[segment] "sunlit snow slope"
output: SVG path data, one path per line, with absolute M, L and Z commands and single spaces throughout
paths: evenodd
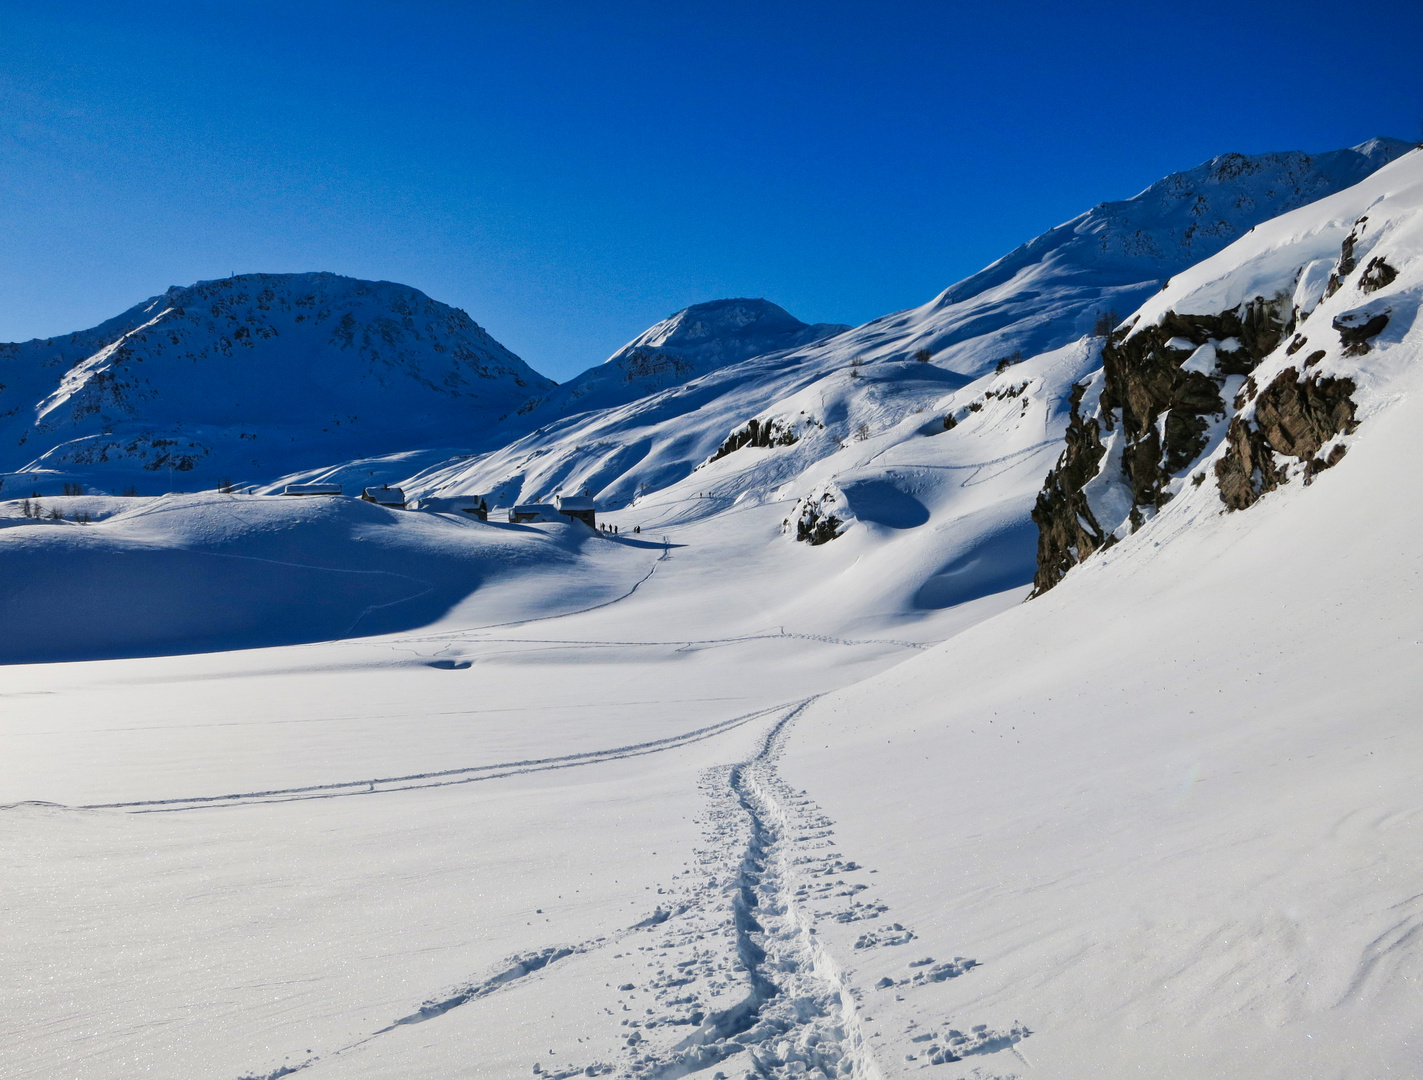
M 1002 359 L 1030 357 L 1061 348 L 1088 335 L 1105 312 L 1128 312 L 1173 276 L 1274 216 L 1355 183 L 1408 148 L 1397 140 L 1375 139 L 1356 148 L 1325 154 L 1226 155 L 1162 180 L 1131 199 L 1099 206 L 1033 240 L 919 308 L 892 314 L 829 338 L 721 366 L 712 372 L 614 407 L 551 420 L 499 450 L 420 472 L 412 486 L 449 493 L 475 492 L 510 501 L 544 498 L 560 490 L 585 490 L 607 505 L 625 506 L 640 494 L 683 481 L 752 421 L 801 436 L 810 423 L 827 437 L 782 452 L 770 487 L 822 457 L 825 448 L 859 436 L 862 422 L 875 434 L 915 408 L 935 408 L 945 392 L 992 371 Z M 692 310 L 651 329 L 605 367 L 621 368 L 665 335 L 685 335 Z M 859 400 L 842 385 L 856 363 L 875 384 L 894 383 L 895 404 Z M 562 389 L 603 386 L 612 376 L 599 367 Z M 767 479 L 749 478 L 743 483 L 763 498 L 770 490 Z M 921 371 L 913 367 L 922 349 L 933 358 Z M 730 333 L 724 356 L 732 355 L 742 339 Z M 385 472 L 393 482 L 411 473 Z

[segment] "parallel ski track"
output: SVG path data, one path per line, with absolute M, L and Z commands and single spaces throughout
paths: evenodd
M 346 1054 L 400 1028 L 433 1020 L 468 1003 L 511 988 L 530 976 L 540 977 L 561 959 L 619 944 L 629 935 L 649 924 L 645 921 L 612 935 L 572 945 L 548 946 L 508 958 L 504 969 L 489 977 L 461 985 L 429 1000 L 388 1024 L 325 1054 L 314 1054 L 264 1073 L 243 1073 L 237 1080 L 276 1080 L 299 1073 L 321 1062 Z M 770 837 L 752 802 L 738 787 L 740 771 L 761 762 L 779 748 L 779 737 L 789 723 L 821 695 L 815 695 L 793 702 L 785 703 L 667 739 L 620 749 L 634 752 L 607 751 L 520 764 L 552 769 L 614 758 L 600 755 L 637 756 L 708 737 L 776 713 L 784 713 L 761 740 L 753 757 L 732 768 L 731 785 L 752 823 L 751 847 L 745 859 L 754 860 Z M 729 1029 L 743 1030 L 753 1023 L 762 1006 L 780 992 L 757 967 L 749 971 L 753 996 L 727 1020 Z M 883 1080 L 871 1063 L 870 1069 L 858 1068 L 853 1080 Z M 544 1074 L 552 1080 L 562 1080 L 586 1072 L 582 1067 L 569 1072 L 553 1071 Z M 88 807 L 84 809 L 140 807 L 133 812 L 155 812 L 148 803 Z M 658 1072 L 668 1080 L 692 1070 L 673 1066 Z M 739 920 L 736 929 L 739 938 L 746 938 L 750 928 Z M 845 991 L 840 1000 L 853 1010 L 853 998 Z M 158 809 L 186 809 L 198 806 L 158 807 Z M 761 951 L 747 940 L 753 954 Z M 856 1066 L 869 1061 L 861 1056 Z
M 138 813 L 171 812 L 364 795 L 458 785 L 529 773 L 576 767 L 663 752 L 716 736 L 787 708 L 799 708 L 810 698 L 800 702 L 782 703 L 666 738 L 584 753 L 459 768 L 398 776 L 218 795 L 81 805 L 80 809 L 115 809 Z

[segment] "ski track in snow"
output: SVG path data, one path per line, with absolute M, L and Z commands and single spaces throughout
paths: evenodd
M 660 903 L 648 916 L 619 932 L 577 944 L 545 945 L 511 956 L 492 974 L 445 990 L 375 1031 L 342 1047 L 237 1080 L 276 1080 L 353 1051 L 403 1028 L 437 1019 L 467 1004 L 513 988 L 526 979 L 556 977 L 554 966 L 572 957 L 620 948 L 603 962 L 610 979 L 605 999 L 593 1002 L 615 1025 L 616 1049 L 590 1061 L 533 1065 L 532 1074 L 544 1080 L 565 1080 L 577 1076 L 615 1076 L 620 1080 L 670 1080 L 711 1070 L 714 1076 L 769 1080 L 884 1080 L 886 1074 L 875 1054 L 867 1004 L 879 1010 L 890 990 L 895 997 L 972 972 L 980 964 L 964 957 L 937 964 L 932 957 L 907 959 L 901 979 L 882 978 L 871 987 L 854 986 L 853 975 L 823 942 L 822 928 L 832 924 L 869 923 L 849 951 L 902 946 L 917 939 L 912 929 L 883 919 L 889 907 L 873 898 L 866 882 L 845 880 L 870 873 L 835 850 L 832 823 L 804 793 L 791 790 L 774 767 L 790 728 L 815 697 L 732 720 L 737 724 L 780 713 L 749 760 L 708 769 L 699 783 L 710 805 L 703 819 L 705 844 L 678 883 L 659 889 Z M 904 1069 L 956 1064 L 970 1071 L 936 1070 L 946 1080 L 1015 1080 L 1017 1073 L 986 1072 L 971 1061 L 1005 1050 L 1026 1065 L 1016 1045 L 1032 1033 L 1022 1024 L 999 1032 L 979 1023 L 962 1032 L 948 1019 L 925 1030 L 911 1020 L 901 1033 L 913 1044 L 927 1044 L 904 1060 Z
M 707 739 L 786 708 L 783 703 L 662 739 L 601 750 L 541 759 L 533 759 L 382 778 L 374 778 L 242 793 L 82 805 L 79 810 L 122 809 L 137 813 L 166 812 L 363 795 L 465 784 L 522 774 L 581 766 L 657 753 Z

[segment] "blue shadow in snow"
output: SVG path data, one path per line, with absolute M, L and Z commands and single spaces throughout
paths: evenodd
M 915 594 L 914 605 L 922 609 L 942 609 L 1031 583 L 1036 567 L 1038 529 L 1031 520 L 1015 523 L 983 537 L 928 579 Z
M 850 508 L 859 520 L 872 522 L 894 529 L 910 529 L 921 525 L 929 520 L 930 512 L 918 499 L 883 480 L 864 480 L 845 485 L 844 492 Z

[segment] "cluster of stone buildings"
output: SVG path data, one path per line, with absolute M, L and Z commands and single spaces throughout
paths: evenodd
M 390 508 L 466 515 L 486 522 L 491 511 L 485 499 L 478 496 L 430 496 L 408 501 L 402 488 L 382 485 L 364 488 L 360 499 Z M 551 503 L 521 503 L 505 509 L 496 507 L 495 514 L 504 513 L 509 523 L 559 522 L 576 520 L 597 528 L 596 507 L 592 499 L 586 496 L 558 496 Z M 285 496 L 340 496 L 344 494 L 343 485 L 323 483 L 287 484 L 281 493 Z

